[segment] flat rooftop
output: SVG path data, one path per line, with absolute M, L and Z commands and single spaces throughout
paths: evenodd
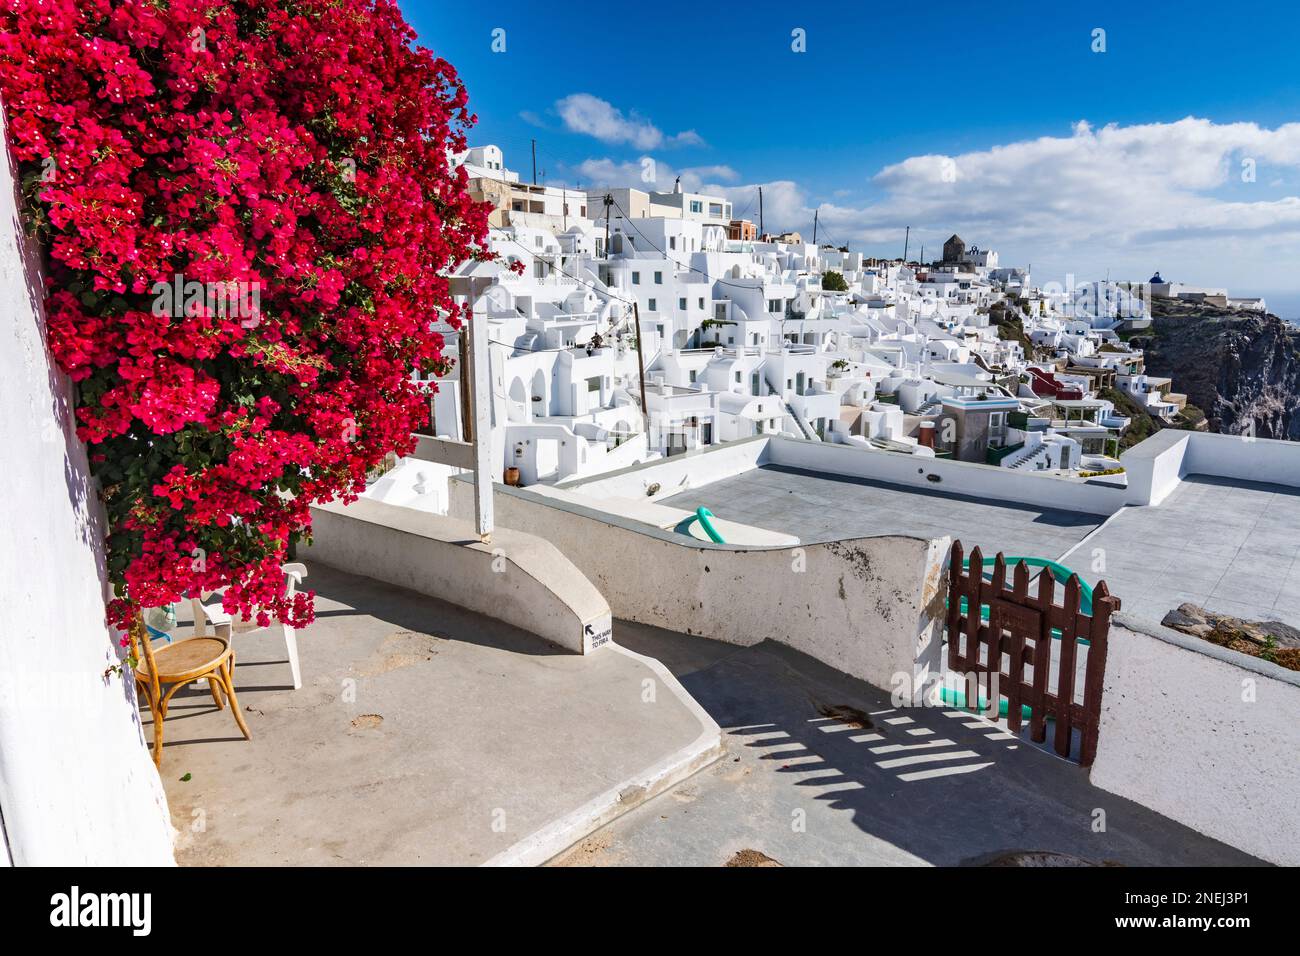
M 1104 516 L 997 501 L 949 492 L 920 489 L 871 479 L 843 476 L 777 465 L 764 465 L 661 500 L 664 505 L 691 510 L 704 506 L 720 518 L 792 534 L 809 543 L 847 538 L 898 534 L 932 538 L 947 535 L 960 540 L 968 551 L 978 544 L 987 556 L 1002 550 L 1004 554 L 1056 558 L 1073 548 L 1105 520 Z
M 1256 620 L 1278 620 L 1300 629 L 1300 488 L 1197 475 L 1186 475 L 1164 501 L 1153 507 L 1121 509 L 1066 562 L 1093 585 L 1101 578 L 1123 601 L 1123 612 L 1155 622 L 1181 603 L 1190 602 L 1227 615 Z M 1092 571 L 1096 558 L 1105 558 L 1103 570 Z

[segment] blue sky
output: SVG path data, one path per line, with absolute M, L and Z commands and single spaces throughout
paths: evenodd
M 813 209 L 820 209 L 820 237 L 876 254 L 901 254 L 903 226 L 911 224 L 914 244 L 936 245 L 952 232 L 1001 252 L 1003 261 L 1034 265 L 1035 279 L 1112 276 L 1145 279 L 1155 268 L 1184 281 L 1229 285 L 1240 294 L 1296 295 L 1295 305 L 1277 311 L 1300 313 L 1300 167 L 1300 71 L 1296 70 L 1300 15 L 1293 4 L 1170 4 L 1166 10 L 1137 10 L 1130 4 L 1004 4 L 986 13 L 970 5 L 856 5 L 799 11 L 791 4 L 658 3 L 642 5 L 456 4 L 407 1 L 400 4 L 425 44 L 459 68 L 480 121 L 473 142 L 495 142 L 507 151 L 507 165 L 529 176 L 531 138 L 549 183 L 637 185 L 644 158 L 653 159 L 662 189 L 679 173 L 689 186 L 724 190 L 743 211 L 763 184 L 767 228 L 810 230 Z M 795 29 L 806 31 L 806 53 L 792 50 Z M 505 52 L 493 52 L 493 30 L 504 30 Z M 1093 52 L 1096 28 L 1105 29 L 1105 52 Z

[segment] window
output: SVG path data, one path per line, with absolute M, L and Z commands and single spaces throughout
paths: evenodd
M 540 248 L 543 246 L 543 237 L 538 234 L 535 238 L 535 247 Z
M 639 272 L 632 272 L 632 285 L 640 285 L 640 276 Z
M 584 205 L 580 207 L 580 213 L 581 217 L 586 218 L 587 216 L 587 206 Z
M 647 306 L 648 310 L 652 312 L 657 311 L 657 300 L 654 298 L 649 298 L 647 302 Z
M 727 307 L 725 303 L 719 303 L 715 305 L 715 321 L 726 321 Z
M 658 284 L 662 284 L 663 275 L 661 271 L 655 271 L 654 274 L 654 283 L 658 285 Z
M 739 370 L 735 372 L 735 380 L 738 384 L 742 382 L 742 372 Z
M 777 299 L 768 300 L 768 311 L 772 313 L 779 313 L 781 310 L 781 300 Z
M 721 218 L 723 213 L 723 206 L 719 203 L 710 203 L 709 210 L 710 217 Z
M 669 248 L 675 250 L 676 248 L 676 236 L 669 236 Z
M 586 379 L 589 393 L 599 392 L 601 387 L 602 378 L 599 376 Z
M 687 300 L 684 296 L 678 299 L 678 309 L 681 311 L 687 311 Z
M 697 376 L 697 372 L 694 370 L 689 370 L 689 382 L 693 384 L 696 382 Z
M 690 212 L 695 213 L 702 213 L 702 201 L 691 200 L 690 203 Z
M 705 301 L 703 297 L 699 297 L 698 302 L 698 308 L 703 310 L 705 306 Z

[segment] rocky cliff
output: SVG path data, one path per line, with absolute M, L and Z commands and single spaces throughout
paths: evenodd
M 1204 411 L 1211 431 L 1242 435 L 1252 426 L 1257 437 L 1300 440 L 1300 330 L 1275 316 L 1155 298 L 1152 309 L 1154 320 L 1152 334 L 1135 338 L 1133 344 L 1145 348 L 1147 374 L 1172 377 L 1174 391 L 1187 394 L 1189 401 Z

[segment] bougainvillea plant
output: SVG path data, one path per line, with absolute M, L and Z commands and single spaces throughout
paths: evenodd
M 452 66 L 414 44 L 414 34 L 391 0 L 0 0 L 0 87 L 13 151 L 20 162 L 29 230 L 46 255 L 48 340 L 55 359 L 77 384 L 76 416 L 108 511 L 107 566 L 116 595 L 107 608 L 110 623 L 126 627 L 139 610 L 225 586 L 225 610 L 266 623 L 271 613 L 298 627 L 312 620 L 312 594 L 287 599 L 280 567 L 292 543 L 310 531 L 310 504 L 334 498 L 352 500 L 388 453 L 406 454 L 428 415 L 427 395 L 411 374 L 445 370 L 441 337 L 429 329 L 435 317 L 461 322 L 446 276 L 465 259 L 486 258 L 487 207 L 470 199 L 464 169 L 454 169 L 447 154 L 466 148 L 467 95 Z

